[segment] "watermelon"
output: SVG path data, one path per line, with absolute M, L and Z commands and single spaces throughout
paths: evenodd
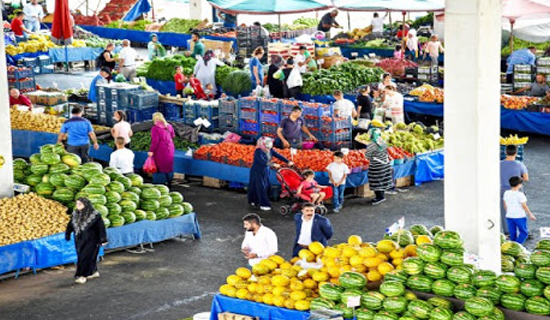
M 475 317 L 469 313 L 465 311 L 460 311 L 454 315 L 452 319 L 455 320 L 477 320 L 476 317 Z
M 124 218 L 125 224 L 130 224 L 135 222 L 136 220 L 136 215 L 132 212 L 122 212 L 121 215 Z
M 96 162 L 88 162 L 82 165 L 82 166 L 84 170 L 86 170 L 93 169 L 102 171 L 103 169 L 102 165 Z
M 78 192 L 77 194 L 76 192 L 74 199 L 75 201 L 79 199 L 80 198 L 88 198 L 88 194 L 87 194 L 83 192 Z
M 165 194 L 167 195 L 162 195 L 158 200 L 161 207 L 169 207 L 172 203 L 172 199 L 169 195 Z
M 135 202 L 128 200 L 123 200 L 119 202 L 120 207 L 121 205 L 122 211 L 123 212 L 134 212 L 137 208 L 137 206 Z
M 312 300 L 310 304 L 310 310 L 333 309 L 331 308 L 334 308 L 336 306 L 334 302 L 334 301 L 320 297 Z
M 464 265 L 464 261 L 463 252 L 462 252 L 458 250 L 444 250 L 441 256 L 441 262 L 445 263 L 446 265 L 453 266 L 460 266 Z
M 527 297 L 541 296 L 545 287 L 543 283 L 538 280 L 534 279 L 528 279 L 521 282 L 520 287 L 520 292 Z
M 86 193 L 89 194 L 105 194 L 106 192 L 105 187 L 101 185 L 89 184 L 83 188 L 82 189 L 81 191 Z
M 539 267 L 549 267 L 550 265 L 550 251 L 542 250 L 538 249 L 540 250 L 536 250 L 531 254 L 530 259 L 532 264 Z M 31 169 L 32 171 L 32 167 L 31 165 Z
M 403 261 L 401 266 L 403 271 L 410 275 L 418 275 L 422 273 L 425 265 L 425 262 L 421 259 L 417 257 L 409 257 Z
M 384 281 L 395 281 L 400 282 L 404 284 L 407 282 L 408 276 L 403 270 L 393 270 L 385 274 L 384 279 Z
M 353 297 L 360 297 L 363 293 L 363 291 L 355 289 L 347 289 L 349 290 L 345 290 L 341 295 L 340 301 L 344 304 L 347 305 L 348 301 L 348 298 Z
M 17 158 L 13 160 L 13 169 L 16 170 L 24 170 L 28 167 L 28 163 L 23 159 L 19 158 Z
M 65 181 L 68 177 L 68 175 L 64 174 L 51 174 L 48 179 L 50 183 L 56 187 L 66 187 Z M 66 186 L 68 187 L 70 187 L 71 186 Z
M 45 144 L 40 147 L 40 153 L 41 155 L 54 153 L 54 145 L 52 144 Z
M 534 279 L 535 277 L 535 273 L 537 269 L 534 265 L 530 264 L 518 264 L 514 269 L 514 273 L 518 278 L 523 279 Z
M 360 309 L 356 309 L 355 313 L 356 317 L 357 320 L 373 320 L 375 315 L 376 314 L 372 311 L 366 308 L 358 308 Z M 312 303 L 313 305 L 313 300 Z M 310 309 L 313 310 L 315 309 Z
M 467 300 L 464 307 L 466 311 L 475 316 L 481 317 L 487 315 L 491 314 L 494 307 L 495 307 L 493 303 L 489 299 L 478 297 L 474 297 Z
M 54 153 L 48 153 L 44 154 L 41 154 L 41 156 L 40 158 L 42 163 L 49 165 L 53 165 L 57 164 L 61 162 L 61 158 L 58 154 Z
M 511 256 L 515 258 L 519 256 L 520 254 L 524 252 L 525 248 L 520 244 L 516 242 L 512 241 L 505 241 L 501 246 L 501 250 L 502 254 L 510 255 Z
M 410 232 L 414 235 L 424 235 L 429 236 L 431 237 L 432 235 L 426 226 L 417 224 L 416 224 L 414 225 L 413 225 L 409 228 Z
M 105 216 L 102 216 L 102 218 L 105 228 L 109 228 L 111 224 L 109 219 Z
M 346 289 L 362 289 L 366 286 L 367 281 L 366 277 L 362 274 L 357 272 L 349 271 L 345 272 L 340 275 L 339 280 L 340 285 Z M 158 212 L 157 215 L 158 217 Z
M 417 254 L 419 258 L 426 262 L 438 262 L 441 256 L 442 252 L 442 250 L 437 246 L 432 244 L 426 243 L 422 244 L 417 247 Z
M 136 187 L 140 187 L 143 183 L 143 179 L 140 175 L 134 174 L 130 174 L 126 176 L 131 180 L 131 186 Z
M 431 304 L 425 301 L 421 300 L 415 300 L 410 302 L 407 308 L 407 310 L 413 314 L 415 318 L 422 319 L 429 319 L 431 311 L 435 308 L 431 305 Z
M 105 187 L 106 186 L 111 182 L 110 178 L 107 174 L 101 173 L 92 176 L 89 181 L 92 184 L 96 184 L 101 185 Z
M 79 166 L 82 162 L 81 158 L 78 155 L 69 153 L 70 154 L 65 154 L 61 156 L 61 161 L 65 164 L 72 168 Z
M 452 320 L 454 314 L 453 313 L 450 309 L 442 307 L 436 307 L 430 311 L 430 320 Z
M 361 295 L 361 307 L 366 308 L 370 310 L 380 310 L 386 297 L 382 294 L 380 292 L 374 291 L 369 291 Z
M 82 176 L 88 181 L 90 181 L 92 177 L 93 177 L 99 174 L 102 174 L 102 171 L 98 169 L 87 169 L 83 168 L 82 171 Z
M 520 291 L 520 286 L 521 282 L 517 277 L 509 275 L 502 275 L 498 277 L 497 278 L 495 282 L 495 283 L 499 290 L 503 292 L 504 293 L 516 293 Z
M 143 183 L 140 187 L 139 185 L 140 189 L 142 189 L 143 190 L 148 188 L 152 188 L 156 187 L 152 184 L 148 183 Z
M 530 254 L 526 253 L 521 253 L 515 260 L 515 266 L 517 266 L 520 264 L 530 264 Z
M 32 154 L 29 159 L 29 160 L 32 166 L 33 163 L 34 164 L 39 164 L 43 163 L 41 161 L 41 156 L 38 152 L 37 154 Z
M 52 198 L 57 201 L 64 203 L 68 202 L 73 201 L 74 198 L 74 194 L 72 190 L 68 188 L 64 187 L 60 188 L 59 188 L 53 192 Z
M 119 227 L 125 224 L 124 216 L 123 218 L 121 215 L 112 214 L 108 216 L 108 218 L 111 224 L 110 227 Z
M 182 194 L 178 192 L 171 192 L 168 194 L 172 199 L 172 203 L 175 204 L 181 204 L 183 202 L 184 198 Z
M 160 195 L 168 195 L 170 191 L 169 189 L 166 185 L 158 184 L 156 186 L 155 184 L 155 188 L 162 194 Z
M 94 206 L 97 204 L 101 205 L 105 205 L 107 204 L 107 200 L 105 196 L 100 194 L 89 194 L 87 198 Z
M 145 211 L 141 210 L 136 210 L 134 213 L 136 217 L 136 221 L 138 221 L 145 220 L 147 216 L 147 213 Z
M 542 297 L 538 296 L 536 297 L 532 297 L 528 299 L 525 303 L 525 310 L 529 313 L 539 315 L 550 315 L 550 301 Z
M 452 281 L 445 279 L 440 279 L 435 281 L 432 285 L 432 292 L 437 295 L 440 296 L 446 297 L 450 297 L 454 296 L 454 290 L 456 285 Z
M 60 143 L 58 143 L 53 146 L 53 152 L 58 153 L 56 154 L 62 155 L 67 154 L 67 150 L 66 152 L 64 145 Z
M 103 205 L 94 205 L 95 210 L 99 213 L 100 213 L 102 217 L 107 217 L 109 214 L 108 208 Z
M 139 208 L 144 210 L 147 211 L 154 211 L 156 212 L 160 207 L 160 205 L 158 201 L 156 200 L 144 200 L 140 202 L 139 207 Z
M 35 186 L 42 182 L 42 177 L 41 175 L 37 175 L 34 174 L 27 176 L 25 180 L 25 183 L 30 186 Z
M 79 166 L 71 167 L 70 174 L 74 175 L 78 175 L 79 176 L 84 177 L 83 169 L 81 165 L 77 165 Z
M 193 207 L 191 203 L 187 202 L 183 202 L 182 205 L 184 209 L 184 214 L 188 214 L 193 212 Z
M 503 255 L 505 254 L 501 255 L 501 268 L 502 272 L 513 272 L 514 270 L 515 265 L 515 261 L 514 257 L 507 255 Z
M 385 280 L 380 286 L 379 291 L 383 294 L 388 297 L 395 297 L 404 295 L 405 291 L 405 287 L 401 282 L 389 281 Z
M 517 293 L 509 293 L 501 296 L 501 305 L 506 308 L 511 310 L 518 311 L 523 311 L 525 307 L 526 298 L 521 294 Z
M 70 167 L 67 165 L 63 163 L 58 163 L 60 164 L 57 164 L 50 166 L 49 171 L 50 174 L 54 174 L 59 173 L 69 174 L 70 172 Z
M 418 298 L 416 294 L 411 291 L 406 291 L 404 295 L 405 298 L 410 301 L 415 300 L 419 299 Z
M 472 282 L 477 288 L 493 286 L 495 283 L 497 277 L 495 273 L 492 271 L 485 270 L 482 270 L 475 272 L 473 276 Z
M 425 276 L 419 275 L 415 275 L 417 276 L 411 276 L 407 281 L 407 287 L 413 290 L 427 293 L 431 292 L 432 284 L 432 280 L 429 278 Z
M 122 194 L 125 190 L 125 189 L 124 185 L 120 182 L 116 181 L 112 181 L 106 186 L 106 190 L 109 191 L 116 192 L 120 194 Z
M 430 298 L 426 301 L 428 302 L 435 307 L 440 307 L 445 308 L 451 310 L 453 309 L 453 303 L 448 300 L 444 298 L 440 297 L 433 297 L 431 298 Z
M 84 188 L 86 184 L 86 180 L 82 177 L 78 175 L 73 174 L 73 175 L 66 176 L 64 183 L 66 186 L 72 188 L 76 190 L 80 190 Z
M 115 180 L 123 184 L 123 185 L 126 191 L 128 189 L 132 186 L 132 183 L 130 179 L 124 176 L 120 176 Z
M 455 288 L 453 293 L 455 297 L 461 300 L 468 300 L 468 299 L 476 296 L 477 291 L 475 287 L 471 284 L 465 283 L 461 283 L 463 284 L 458 284 Z
M 535 274 L 536 278 L 543 283 L 547 285 L 550 285 L 550 267 L 542 267 L 538 268 Z
M 111 180 L 111 181 L 115 181 L 118 177 L 122 176 L 122 175 L 119 169 L 111 167 L 107 167 L 103 169 L 103 173 L 108 175 Z
M 398 246 L 405 247 L 411 244 L 414 244 L 414 240 L 413 236 L 411 232 L 405 229 L 401 229 L 403 230 L 399 230 L 391 235 L 389 238 L 400 245 Z
M 448 231 L 441 231 L 436 234 L 435 235 L 433 241 L 435 244 L 444 249 L 454 249 L 461 248 L 463 245 L 463 241 L 459 233 L 458 233 L 454 231 L 450 231 L 446 230 Z
M 327 283 L 322 285 L 319 289 L 319 293 L 320 297 L 333 301 L 340 301 L 341 297 L 341 295 L 344 291 L 344 288 L 338 285 L 330 283 Z
M 183 215 L 184 211 L 184 207 L 178 204 L 173 204 L 168 207 L 169 213 L 169 218 L 172 218 L 177 217 Z
M 128 200 L 132 201 L 136 203 L 139 203 L 140 199 L 138 195 L 132 192 L 128 191 L 121 193 L 121 198 L 124 200 Z
M 537 242 L 536 249 L 549 250 L 550 252 L 550 240 L 546 239 L 542 239 Z
M 447 272 L 447 278 L 452 281 L 458 284 L 465 283 L 471 283 L 473 274 L 472 270 L 468 268 L 461 266 L 457 267 L 451 267 Z
M 136 187 L 131 187 L 127 190 L 130 192 L 134 193 L 139 196 L 141 194 L 142 190 L 140 188 Z
M 49 182 L 50 175 L 49 174 L 45 174 L 47 175 L 42 176 L 42 181 L 40 182 Z
M 504 314 L 499 308 L 495 307 L 493 310 L 491 315 L 492 315 L 495 320 L 505 320 L 505 316 Z
M 30 169 L 33 174 L 42 176 L 48 173 L 49 168 L 47 164 L 46 164 L 40 163 L 42 164 L 35 164 L 31 165 Z
M 544 296 L 548 299 L 550 300 L 550 284 L 548 287 L 547 285 L 543 292 Z
M 146 214 L 147 214 L 146 216 L 146 220 L 148 220 L 155 221 L 156 219 L 156 214 L 152 211 L 147 211 Z
M 352 319 L 353 317 L 353 308 L 350 308 L 343 304 L 338 304 L 333 310 L 337 311 L 341 311 L 344 318 L 347 319 Z M 389 319 L 384 319 L 387 320 L 391 320 Z M 395 320 L 397 320 L 396 318 Z
M 104 206 L 108 209 L 110 215 L 114 214 L 115 215 L 119 215 L 122 213 L 122 209 L 121 209 L 120 205 L 119 205 L 115 203 L 108 203 Z
M 13 175 L 14 173 L 14 180 L 18 182 L 24 182 L 26 177 L 26 175 L 23 170 L 21 170 L 15 169 Z
M 394 297 L 389 297 L 384 300 L 383 302 L 383 306 L 384 310 L 385 310 L 392 313 L 400 314 L 404 312 L 407 308 L 408 304 L 408 300 L 403 297 L 399 296 L 392 296 Z
M 483 287 L 477 290 L 476 296 L 479 297 L 486 298 L 490 300 L 495 304 L 499 304 L 501 299 L 502 293 L 496 286 L 491 286 L 493 287 Z
M 105 193 L 105 197 L 106 197 L 108 203 L 117 203 L 121 201 L 121 196 L 119 193 L 115 192 L 113 192 L 109 191 Z
M 161 196 L 161 194 L 159 190 L 155 188 L 145 188 L 147 189 L 143 189 L 141 194 L 141 198 L 147 200 L 158 200 Z
M 42 182 L 35 186 L 36 192 L 37 194 L 42 196 L 47 195 L 52 195 L 55 190 L 55 186 L 48 182 Z

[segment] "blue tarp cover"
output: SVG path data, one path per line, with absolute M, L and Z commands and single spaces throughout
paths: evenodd
M 11 271 L 29 267 L 34 267 L 36 259 L 35 249 L 30 241 L 22 242 L 5 246 L 0 246 L 0 275 Z
M 252 13 L 259 14 L 271 14 L 298 13 L 327 9 L 333 6 L 329 0 L 273 0 L 269 1 L 245 0 L 207 0 L 211 5 L 225 12 L 240 14 Z
M 342 10 L 357 11 L 386 11 L 409 12 L 443 11 L 445 7 L 445 0 L 371 0 L 367 1 L 363 0 L 333 0 L 334 6 Z
M 135 4 L 123 19 L 125 21 L 132 21 L 136 20 L 139 16 L 150 11 L 151 10 L 151 6 L 148 1 L 149 0 L 140 0 Z
M 43 55 L 49 56 L 52 63 L 63 62 L 70 62 L 85 61 L 94 60 L 100 55 L 103 50 L 102 48 L 78 47 L 80 48 L 67 48 L 67 57 L 65 52 L 65 48 L 51 48 L 46 52 L 24 53 L 18 55 L 12 56 L 6 55 L 7 61 L 10 64 L 16 64 L 20 60 L 27 58 L 34 58 Z
M 443 179 L 444 175 L 444 154 L 443 150 L 439 151 L 425 154 L 417 155 L 416 162 L 415 184 L 419 185 L 426 182 L 435 181 Z
M 287 309 L 249 301 L 223 296 L 217 293 L 214 297 L 212 302 L 210 320 L 218 320 L 218 313 L 230 312 L 253 317 L 257 317 L 261 320 L 305 320 L 309 318 L 309 312 L 305 312 Z
M 178 95 L 177 94 L 175 88 L 175 82 L 173 81 L 163 81 L 151 79 L 146 79 L 147 84 L 162 94 L 170 94 L 174 96 Z

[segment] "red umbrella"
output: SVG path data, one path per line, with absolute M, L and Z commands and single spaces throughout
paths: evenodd
M 53 42 L 59 45 L 70 45 L 73 40 L 73 34 L 72 21 L 69 9 L 68 0 L 56 0 L 55 3 L 54 17 L 52 22 L 51 37 Z

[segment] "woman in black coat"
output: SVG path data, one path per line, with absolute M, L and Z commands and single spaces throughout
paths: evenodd
M 274 75 L 283 65 L 283 60 L 282 56 L 278 55 L 272 55 L 268 71 L 267 78 L 267 82 L 269 89 L 270 94 L 274 97 L 280 99 L 284 98 L 283 81 L 275 78 Z
M 89 279 L 100 277 L 97 268 L 97 260 L 101 245 L 107 244 L 107 236 L 105 227 L 102 216 L 94 209 L 92 203 L 86 198 L 81 197 L 76 202 L 75 209 L 67 226 L 65 237 L 66 241 L 70 241 L 71 233 L 75 234 L 74 238 L 77 255 L 77 267 L 75 275 L 76 282 L 82 284 Z

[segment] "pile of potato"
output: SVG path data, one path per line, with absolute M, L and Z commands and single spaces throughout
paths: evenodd
M 53 115 L 43 114 L 36 114 L 29 111 L 20 111 L 14 108 L 10 109 L 11 125 L 12 130 L 13 129 L 35 131 L 55 133 L 59 133 L 60 129 L 62 125 L 66 119 L 62 117 L 58 117 Z
M 46 199 L 40 196 L 31 193 L 9 198 L 0 199 L 0 246 L 8 245 L 16 243 L 35 239 L 59 233 L 64 232 L 70 218 L 67 214 L 67 208 L 55 201 Z

